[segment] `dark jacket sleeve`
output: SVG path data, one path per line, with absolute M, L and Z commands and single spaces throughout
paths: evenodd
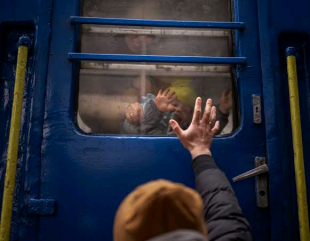
M 204 204 L 204 216 L 208 232 L 208 237 L 210 241 L 252 240 L 251 230 L 249 224 L 244 216 L 232 189 L 225 175 L 216 165 L 212 157 L 207 155 L 202 155 L 197 157 L 193 161 L 192 166 L 194 170 L 196 179 L 196 188 L 202 197 Z

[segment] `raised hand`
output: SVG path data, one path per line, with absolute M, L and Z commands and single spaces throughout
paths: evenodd
M 137 126 L 141 124 L 142 114 L 142 108 L 140 104 L 141 103 L 136 102 L 136 103 L 129 104 L 125 110 L 125 116 L 129 123 L 133 125 Z
M 202 119 L 201 116 L 201 98 L 199 97 L 196 99 L 194 112 L 191 124 L 187 130 L 182 130 L 179 125 L 175 120 L 170 120 L 169 122 L 172 128 L 185 148 L 189 150 L 191 154 L 193 159 L 198 156 L 203 154 L 212 155 L 210 150 L 213 138 L 214 135 L 218 132 L 219 128 L 219 121 L 216 121 L 216 107 L 212 106 L 212 100 L 210 99 L 207 100 L 205 109 Z
M 221 97 L 221 101 L 219 107 L 220 111 L 224 114 L 228 114 L 230 110 L 230 108 L 231 110 L 233 106 L 232 97 L 232 91 L 230 91 L 227 89 L 225 90 L 224 90 Z
M 161 88 L 158 93 L 158 94 L 155 99 L 154 102 L 158 109 L 163 112 L 168 111 L 175 111 L 176 108 L 171 104 L 177 98 L 174 91 L 170 93 L 169 94 L 170 90 L 168 87 L 163 93 Z

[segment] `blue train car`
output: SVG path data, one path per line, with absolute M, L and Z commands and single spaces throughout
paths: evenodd
M 294 158 L 286 57 L 286 47 L 294 47 L 296 52 L 304 163 L 307 185 L 310 189 L 310 51 L 309 45 L 310 27 L 310 1 L 269 0 L 130 0 L 65 0 L 0 0 L 0 7 L 0 163 L 1 199 L 6 188 L 4 184 L 15 82 L 18 45 L 20 38 L 28 39 L 29 47 L 22 107 L 14 197 L 10 230 L 10 240 L 114 240 L 112 235 L 114 215 L 122 199 L 137 186 L 148 181 L 162 178 L 194 187 L 194 177 L 189 153 L 184 149 L 176 137 L 165 131 L 144 133 L 140 127 L 139 119 L 133 119 L 128 110 L 141 104 L 147 96 L 154 96 L 160 88 L 167 88 L 178 83 L 188 83 L 191 97 L 202 96 L 204 100 L 211 97 L 225 119 L 212 147 L 212 152 L 217 164 L 226 174 L 229 180 L 266 163 L 269 171 L 238 182 L 231 182 L 241 207 L 252 228 L 254 240 L 296 240 L 300 239 L 294 165 Z M 188 115 L 181 119 L 186 127 Z

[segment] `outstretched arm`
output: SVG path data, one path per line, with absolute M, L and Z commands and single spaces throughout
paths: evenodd
M 182 130 L 176 121 L 171 120 L 170 124 L 182 143 L 190 152 L 193 160 L 192 165 L 195 173 L 197 190 L 202 197 L 204 204 L 204 215 L 206 224 L 208 231 L 208 237 L 210 241 L 239 240 L 252 240 L 250 227 L 244 216 L 232 189 L 225 175 L 216 165 L 212 157 L 210 149 L 214 135 L 218 132 L 219 127 L 219 123 L 216 119 L 216 108 L 212 104 L 212 100 L 208 98 L 202 119 L 201 116 L 201 99 L 199 96 L 196 100 L 194 113 L 192 122 L 190 126 L 186 131 Z

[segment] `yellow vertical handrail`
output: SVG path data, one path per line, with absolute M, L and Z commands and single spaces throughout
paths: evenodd
M 13 103 L 11 116 L 10 129 L 8 151 L 6 167 L 5 179 L 3 195 L 1 216 L 0 233 L 0 241 L 9 241 L 12 216 L 13 201 L 14 195 L 15 183 L 17 160 L 18 155 L 19 139 L 20 128 L 21 118 L 23 99 L 24 85 L 25 81 L 26 71 L 28 52 L 29 40 L 25 37 L 21 37 L 19 41 L 15 80 L 14 93 Z
M 295 171 L 296 187 L 297 194 L 298 214 L 299 220 L 300 240 L 305 241 L 310 241 L 309 228 L 308 206 L 307 203 L 307 191 L 306 187 L 305 174 L 303 154 L 303 148 L 300 116 L 299 97 L 297 73 L 295 51 L 293 47 L 286 48 L 288 81 L 289 91 L 290 106 L 291 118 L 292 134 L 293 138 L 294 160 Z

